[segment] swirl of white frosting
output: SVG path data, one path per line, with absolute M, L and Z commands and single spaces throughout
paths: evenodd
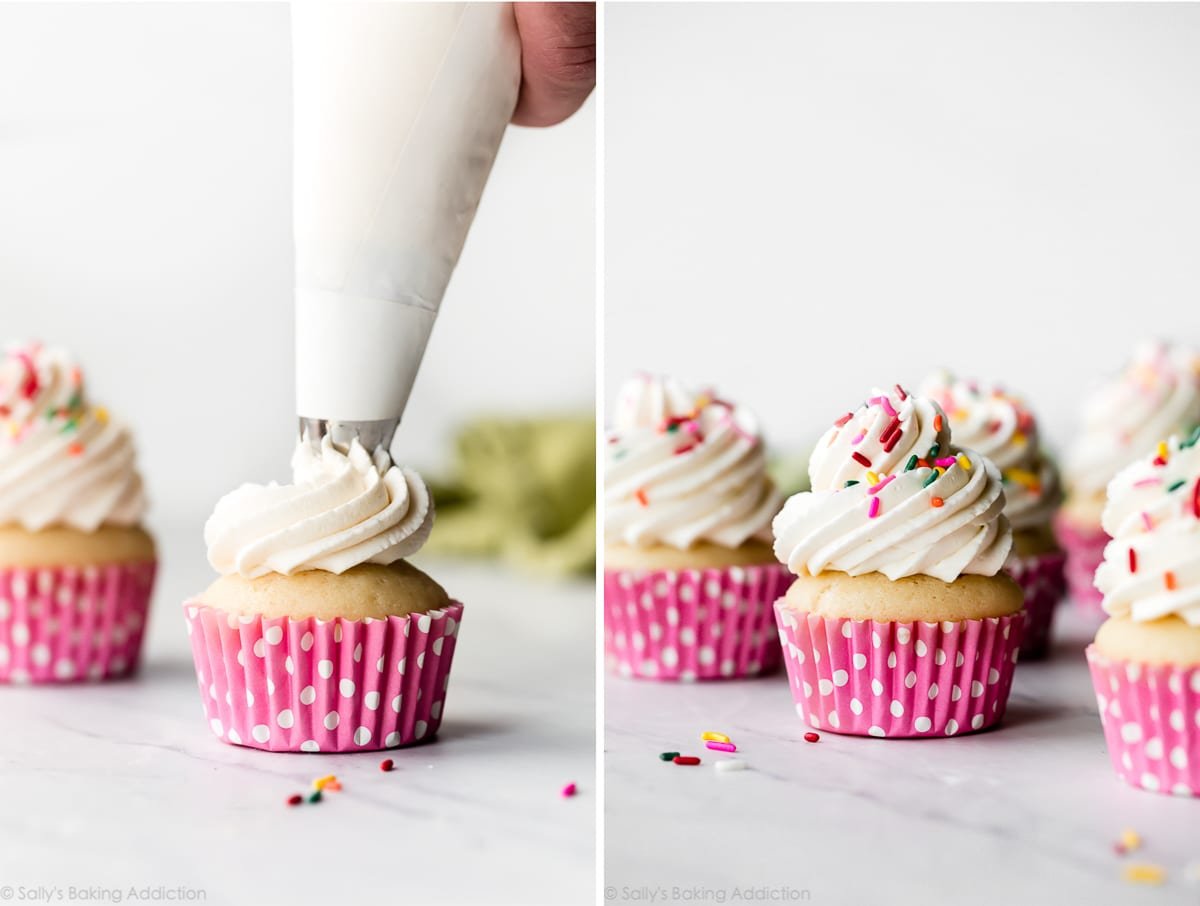
M 106 409 L 89 405 L 80 369 L 66 351 L 34 343 L 9 347 L 0 363 L 0 524 L 16 524 L 31 531 L 59 525 L 90 532 L 105 524 L 131 526 L 139 524 L 147 507 L 142 482 L 136 467 L 136 453 L 129 429 L 109 418 Z
M 288 575 L 307 570 L 322 570 L 339 574 L 362 563 L 388 564 L 415 553 L 428 539 L 435 513 L 429 492 L 418 473 L 395 466 L 387 452 L 379 447 L 372 456 L 355 440 L 345 454 L 334 446 L 328 435 L 319 442 L 302 440 L 292 455 L 293 484 L 244 485 L 221 498 L 204 528 L 210 564 L 219 572 L 253 578 L 273 572 Z
M 1200 626 L 1200 437 L 1199 428 L 1184 440 L 1174 437 L 1158 446 L 1154 451 L 1121 471 L 1109 485 L 1107 502 L 1102 518 L 1103 528 L 1112 538 L 1104 550 L 1104 560 L 1096 571 L 1095 584 L 1104 595 L 1103 607 L 1109 614 L 1147 622 L 1173 613 L 1193 626 Z
M 1064 470 L 1070 490 L 1082 494 L 1099 494 L 1119 471 L 1136 460 L 1163 438 L 1173 434 L 1188 434 L 1200 421 L 1200 356 L 1193 349 L 1148 341 L 1139 345 L 1130 361 L 1122 372 L 1099 387 L 1084 403 L 1082 429 L 1064 457 Z
M 695 393 L 671 378 L 640 375 L 625 383 L 618 397 L 616 413 L 605 453 L 605 538 L 634 546 L 666 545 L 684 550 L 703 541 L 733 549 L 754 538 L 768 540 L 770 522 L 782 503 L 782 497 L 767 475 L 765 454 L 757 421 L 745 408 L 717 399 L 709 392 Z
M 907 395 L 898 385 L 892 395 L 876 389 L 864 406 L 838 420 L 818 444 L 809 467 L 813 490 L 792 496 L 773 522 L 776 557 L 798 576 L 837 570 L 853 576 L 877 571 L 893 580 L 922 573 L 949 583 L 963 574 L 994 575 L 1002 568 L 1012 545 L 1011 529 L 1004 514 L 1005 498 L 999 472 L 987 458 L 952 445 L 944 414 L 933 400 Z
M 1057 470 L 1040 446 L 1037 420 L 1021 399 L 996 385 L 985 385 L 956 377 L 947 370 L 926 378 L 918 392 L 935 400 L 949 419 L 955 443 L 978 452 L 992 461 L 999 470 L 1005 487 L 1006 505 L 1005 514 L 1014 530 L 1035 529 L 1048 525 L 1063 497 Z

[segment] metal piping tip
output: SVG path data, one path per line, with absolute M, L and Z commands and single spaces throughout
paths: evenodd
M 364 421 L 319 419 L 299 417 L 299 429 L 301 439 L 319 440 L 328 434 L 336 447 L 344 452 L 348 450 L 353 440 L 358 439 L 360 443 L 369 453 L 381 446 L 388 452 L 399 423 L 399 419 Z

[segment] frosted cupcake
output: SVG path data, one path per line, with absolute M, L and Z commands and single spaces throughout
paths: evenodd
M 1099 615 L 1101 597 L 1094 584 L 1094 576 L 1109 537 L 1100 524 L 1105 501 L 1105 488 L 1118 472 L 1152 449 L 1161 439 L 1173 434 L 1186 435 L 1200 420 L 1200 357 L 1192 349 L 1160 343 L 1142 343 L 1122 373 L 1102 385 L 1084 404 L 1082 426 L 1064 459 L 1064 474 L 1068 496 L 1054 526 L 1067 555 L 1067 576 L 1071 597 L 1087 611 Z
M 876 390 L 862 407 L 841 417 L 819 441 L 810 464 L 812 491 L 791 496 L 774 522 L 775 553 L 797 578 L 775 608 L 797 712 L 810 725 L 849 734 L 885 737 L 944 737 L 986 728 L 1002 719 L 1024 624 L 1022 589 L 1001 570 L 1013 545 L 1000 473 L 987 458 L 953 445 L 948 419 L 932 399 L 911 396 L 898 386 L 890 393 Z
M 1200 796 L 1200 587 L 1200 432 L 1199 428 L 1183 441 L 1173 438 L 1122 471 L 1110 485 L 1101 524 L 1111 537 L 1096 575 L 1096 585 L 1103 594 L 1103 609 L 1110 615 L 1087 652 L 1108 747 L 1117 775 L 1130 784 L 1150 790 Z
M 326 439 L 300 442 L 293 456 L 293 484 L 244 485 L 220 500 L 204 529 L 210 563 L 222 576 L 184 607 L 204 708 L 212 730 L 225 742 L 275 751 L 336 752 L 398 747 L 431 738 L 439 726 L 462 609 L 434 580 L 404 560 L 420 548 L 433 526 L 433 503 L 419 474 L 395 466 L 382 448 L 370 454 L 355 441 L 345 454 Z
M 9 347 L 0 363 L 0 682 L 41 683 L 112 678 L 132 674 L 138 664 L 156 566 L 155 545 L 141 525 L 146 503 L 130 432 L 101 407 L 90 404 L 80 369 L 65 350 L 32 344 Z
M 1040 446 L 1037 421 L 1021 399 L 997 386 L 959 379 L 944 371 L 925 380 L 920 393 L 935 400 L 949 419 L 955 442 L 982 454 L 997 466 L 1004 486 L 1006 502 L 1005 511 L 1013 532 L 1013 549 L 1004 568 L 1022 588 L 1025 598 L 1026 623 L 1020 654 L 1025 659 L 1043 657 L 1047 649 L 1054 610 L 1066 591 L 1064 571 L 1065 556 L 1056 541 L 1051 522 L 1063 498 L 1057 470 Z
M 775 562 L 769 542 L 769 524 L 783 500 L 767 475 L 765 454 L 757 420 L 745 409 L 707 392 L 694 392 L 670 378 L 640 375 L 627 382 L 620 392 L 605 455 L 605 639 L 608 667 L 621 675 L 669 680 L 685 680 L 742 677 L 767 671 L 778 665 L 779 651 L 772 629 L 772 604 L 787 585 L 787 573 Z

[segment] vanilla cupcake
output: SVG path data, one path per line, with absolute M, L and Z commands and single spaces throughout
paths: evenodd
M 1088 612 L 1099 614 L 1100 598 L 1093 579 L 1109 537 L 1100 524 L 1106 487 L 1119 471 L 1150 451 L 1161 439 L 1173 434 L 1186 434 L 1200 422 L 1200 354 L 1183 346 L 1149 342 L 1139 345 L 1123 371 L 1099 387 L 1084 403 L 1082 427 L 1064 457 L 1063 468 L 1068 497 L 1054 525 L 1067 556 L 1067 577 L 1071 597 Z
M 1005 492 L 1005 513 L 1013 531 L 1013 549 L 1004 568 L 1024 590 L 1026 622 L 1021 649 L 1023 659 L 1042 657 L 1047 650 L 1054 611 L 1066 590 L 1064 570 L 1066 558 L 1055 537 L 1051 522 L 1063 498 L 1057 470 L 1040 446 L 1037 420 L 1022 400 L 1000 387 L 961 379 L 944 371 L 928 378 L 919 391 L 937 402 L 950 422 L 955 442 L 989 458 L 999 469 Z
M 81 371 L 66 351 L 37 344 L 10 346 L 0 363 L 0 682 L 39 683 L 126 677 L 137 668 L 156 567 L 155 543 L 141 525 L 146 503 L 130 431 L 88 400 Z
M 211 728 L 225 742 L 275 751 L 336 752 L 391 748 L 430 739 L 439 727 L 462 608 L 434 580 L 404 560 L 421 548 L 433 525 L 433 504 L 420 475 L 394 465 L 383 448 L 370 454 L 355 441 L 344 453 L 327 438 L 300 442 L 293 457 L 293 484 L 244 485 L 221 499 L 204 529 L 210 563 L 222 576 L 184 607 L 202 699 Z
M 887 737 L 942 737 L 981 729 L 1000 721 L 1005 710 L 1024 623 L 1022 590 L 1001 570 L 1013 546 L 1000 473 L 986 457 L 953 445 L 948 419 L 932 399 L 911 396 L 898 386 L 891 393 L 875 390 L 864 405 L 840 418 L 819 441 L 809 466 L 812 491 L 792 496 L 774 521 L 775 553 L 797 578 L 775 608 L 797 711 L 809 725 L 848 734 Z
M 705 392 L 692 391 L 670 378 L 640 375 L 623 385 L 605 452 L 605 642 L 609 668 L 621 675 L 673 680 L 742 677 L 767 671 L 778 665 L 779 653 L 772 629 L 772 604 L 786 586 L 787 574 L 774 560 L 769 542 L 769 523 L 783 501 L 766 472 L 766 459 L 757 420 L 744 408 Z
M 1117 775 L 1132 785 L 1149 790 L 1200 796 L 1200 731 L 1196 719 L 1200 712 L 1200 446 L 1199 428 L 1182 441 L 1174 437 L 1118 474 L 1110 485 L 1101 524 L 1111 538 L 1095 577 L 1109 619 L 1101 626 L 1087 654 L 1110 755 Z

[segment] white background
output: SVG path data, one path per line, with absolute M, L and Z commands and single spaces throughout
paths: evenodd
M 803 448 L 876 383 L 915 382 L 942 364 L 976 377 L 1001 380 L 1030 399 L 1054 442 L 1070 437 L 1081 388 L 1118 367 L 1139 336 L 1200 336 L 1197 287 L 1200 282 L 1200 8 L 1193 4 L 662 5 L 621 3 L 606 7 L 606 389 L 610 395 L 633 369 L 666 371 L 694 383 L 710 383 L 759 412 L 772 441 Z
M 194 520 L 196 544 L 202 547 L 199 525 L 219 496 L 243 481 L 286 477 L 294 434 L 290 206 L 290 30 L 287 4 L 0 4 L 0 339 L 34 337 L 66 345 L 78 354 L 95 397 L 134 426 L 153 503 L 151 522 Z M 454 426 L 476 412 L 590 408 L 594 385 L 594 117 L 591 105 L 552 130 L 509 129 L 443 308 L 395 448 L 405 461 L 438 471 Z

